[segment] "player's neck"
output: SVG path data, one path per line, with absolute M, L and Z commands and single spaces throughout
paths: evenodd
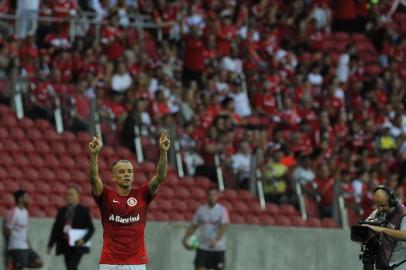
M 122 196 L 126 196 L 130 194 L 132 189 L 133 188 L 129 187 L 124 188 L 118 185 L 116 187 L 116 191 L 118 195 Z

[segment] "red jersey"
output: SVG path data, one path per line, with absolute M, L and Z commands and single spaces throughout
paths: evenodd
M 103 245 L 100 260 L 100 264 L 122 265 L 142 265 L 148 262 L 144 238 L 144 231 L 146 223 L 147 213 L 147 207 L 153 199 L 147 183 L 146 183 L 139 188 L 133 189 L 129 195 L 125 196 L 118 195 L 114 190 L 104 187 L 102 194 L 98 197 L 94 196 L 95 200 L 99 207 L 101 212 L 103 231 Z

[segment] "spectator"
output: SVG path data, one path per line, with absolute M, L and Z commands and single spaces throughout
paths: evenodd
M 111 83 L 112 90 L 116 92 L 117 94 L 121 94 L 125 92 L 129 89 L 132 84 L 132 79 L 123 62 L 121 62 L 117 64 L 116 73 L 112 76 Z
M 23 39 L 30 35 L 34 35 L 36 31 L 37 27 L 37 19 L 39 11 L 40 4 L 40 0 L 17 0 L 17 7 L 16 12 L 17 20 L 16 25 L 17 23 L 16 31 L 19 38 Z
M 298 182 L 305 186 L 312 185 L 310 184 L 314 183 L 315 178 L 315 174 L 311 167 L 310 166 L 310 160 L 308 156 L 302 156 L 298 159 L 299 161 L 298 165 L 293 171 L 292 177 L 295 182 Z
M 250 185 L 251 173 L 252 151 L 251 147 L 247 141 L 242 141 L 240 145 L 239 149 L 237 153 L 231 156 L 231 166 L 233 171 L 234 177 L 238 181 L 237 186 L 244 189 L 249 189 Z
M 16 205 L 13 209 L 10 210 L 6 218 L 6 221 L 4 229 L 4 233 L 7 243 L 7 249 L 9 258 L 15 270 L 22 270 L 27 267 L 30 268 L 40 268 L 43 266 L 43 262 L 39 256 L 32 248 L 29 241 L 28 236 L 29 217 L 27 209 L 29 204 L 29 196 L 27 192 L 23 190 L 17 190 L 14 194 Z
M 60 209 L 59 210 L 52 229 L 48 243 L 47 254 L 51 253 L 52 248 L 56 243 L 56 254 L 58 255 L 63 254 L 66 268 L 68 270 L 77 270 L 83 254 L 89 253 L 89 248 L 88 243 L 94 232 L 94 227 L 91 218 L 89 208 L 86 207 L 79 204 L 79 189 L 76 187 L 69 187 L 67 193 L 67 205 Z M 74 236 L 74 232 L 79 233 L 84 233 L 76 240 L 77 236 Z M 72 236 L 75 240 L 71 240 Z
M 264 180 L 264 189 L 266 200 L 269 202 L 278 203 L 282 203 L 288 200 L 287 196 L 287 192 L 289 187 L 287 178 L 288 168 L 281 163 L 282 153 L 280 150 L 274 153 L 268 153 L 266 163 L 264 166 L 263 174 Z

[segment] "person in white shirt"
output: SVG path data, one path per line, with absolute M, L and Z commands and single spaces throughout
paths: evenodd
M 122 93 L 128 90 L 132 84 L 132 78 L 129 73 L 126 69 L 125 64 L 121 62 L 121 63 L 118 64 L 117 70 L 118 72 L 113 75 L 112 79 L 112 83 L 111 83 L 113 91 L 120 93 Z
M 218 198 L 218 190 L 211 188 L 207 194 L 208 198 L 207 203 L 198 208 L 194 216 L 192 223 L 187 230 L 183 238 L 182 242 L 185 248 L 189 250 L 193 249 L 189 242 L 190 238 L 199 227 L 199 234 L 197 238 L 197 250 L 194 263 L 195 265 L 195 270 L 204 270 L 208 269 L 221 270 L 225 270 L 225 261 L 226 239 L 225 233 L 230 221 L 228 213 L 225 207 L 217 202 Z
M 239 182 L 239 187 L 248 189 L 249 188 L 249 184 L 251 171 L 251 166 L 252 150 L 248 142 L 245 141 L 240 144 L 240 147 L 238 152 L 231 157 L 231 165 L 234 175 L 238 178 Z
M 40 0 L 18 0 L 17 3 L 16 14 L 17 18 L 16 23 L 16 31 L 17 37 L 21 38 L 25 38 L 29 35 L 35 34 L 37 26 L 37 20 L 40 4 Z
M 11 261 L 14 270 L 21 270 L 26 267 L 31 268 L 40 268 L 43 266 L 43 262 L 37 253 L 32 249 L 27 235 L 28 233 L 28 221 L 29 217 L 27 209 L 29 202 L 29 197 L 27 192 L 23 190 L 19 190 L 14 193 L 14 197 L 16 202 L 16 207 L 10 210 L 6 218 L 6 222 L 3 230 L 7 243 L 8 256 Z

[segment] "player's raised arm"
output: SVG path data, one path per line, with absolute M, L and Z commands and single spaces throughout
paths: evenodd
M 159 141 L 160 152 L 160 156 L 156 170 L 156 173 L 152 178 L 149 183 L 149 189 L 151 193 L 151 194 L 155 194 L 157 191 L 160 184 L 165 180 L 167 172 L 167 153 L 169 149 L 170 145 L 170 141 L 168 137 L 168 133 L 166 129 L 161 133 Z
M 103 184 L 101 178 L 99 177 L 98 164 L 98 156 L 102 146 L 101 143 L 101 135 L 98 131 L 96 135 L 96 136 L 92 138 L 92 139 L 89 144 L 90 157 L 89 168 L 89 175 L 91 183 L 93 196 L 94 195 L 99 197 L 102 193 L 103 189 Z

